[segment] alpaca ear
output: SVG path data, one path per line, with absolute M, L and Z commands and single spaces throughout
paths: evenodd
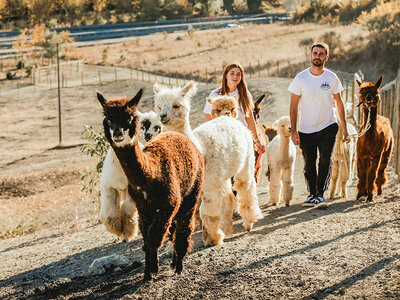
M 153 90 L 155 94 L 159 93 L 161 91 L 161 87 L 162 88 L 160 84 L 157 83 L 159 82 L 155 82 L 153 86 Z
M 383 77 L 382 75 L 375 84 L 375 86 L 378 90 L 380 88 L 382 83 Z
M 356 80 L 357 83 L 360 87 L 362 83 L 358 80 Z
M 254 103 L 258 105 L 259 104 L 260 104 L 263 99 L 264 99 L 265 95 L 264 93 L 263 95 Z
M 264 129 L 268 129 L 267 128 L 265 124 L 262 124 L 262 126 Z
M 103 95 L 101 95 L 98 91 L 97 93 L 97 98 L 102 106 L 104 108 L 106 100 Z
M 180 93 L 182 97 L 186 97 L 187 96 L 191 97 L 197 90 L 197 84 L 195 82 L 191 81 L 185 86 L 181 89 Z
M 208 98 L 206 99 L 209 104 L 213 105 L 213 101 L 214 103 L 213 98 Z
M 127 103 L 127 107 L 131 107 L 136 106 L 138 105 L 139 101 L 141 98 L 143 93 L 143 89 L 140 89 L 137 94 L 136 94 L 134 98 L 133 98 Z

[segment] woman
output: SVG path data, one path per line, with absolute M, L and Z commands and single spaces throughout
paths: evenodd
M 237 97 L 239 103 L 239 107 L 237 119 L 243 123 L 252 132 L 254 144 L 256 145 L 257 149 L 262 149 L 264 142 L 258 133 L 252 111 L 253 107 L 254 107 L 251 95 L 247 88 L 245 80 L 243 67 L 238 63 L 230 63 L 225 69 L 223 73 L 221 87 L 211 92 L 209 98 L 215 97 L 219 95 L 225 95 Z M 206 121 L 211 120 L 211 105 L 207 100 L 204 109 L 205 117 Z

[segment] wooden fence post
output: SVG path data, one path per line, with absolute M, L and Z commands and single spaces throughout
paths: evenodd
M 81 85 L 84 86 L 84 79 L 83 72 L 81 72 Z
M 279 62 L 278 59 L 276 63 L 277 67 L 277 70 L 276 75 L 277 73 L 276 77 L 279 77 Z
M 115 67 L 114 69 L 115 77 L 115 81 L 118 81 L 117 76 L 117 71 Z
M 260 60 L 258 60 L 258 77 L 261 78 L 261 71 Z

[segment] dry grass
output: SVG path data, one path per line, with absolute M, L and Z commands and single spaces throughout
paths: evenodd
M 187 74 L 191 72 L 205 73 L 205 69 L 220 74 L 222 66 L 232 61 L 238 61 L 244 66 L 264 64 L 269 61 L 289 61 L 296 63 L 305 60 L 304 49 L 299 46 L 300 39 L 308 38 L 317 39 L 328 31 L 334 31 L 340 34 L 343 42 L 347 43 L 357 36 L 365 36 L 366 32 L 360 25 L 354 24 L 350 26 L 338 26 L 332 27 L 314 24 L 303 24 L 297 25 L 277 24 L 257 25 L 249 24 L 243 26 L 243 29 L 221 29 L 209 31 L 197 31 L 191 34 L 186 33 L 178 36 L 174 34 L 159 36 L 149 39 L 139 39 L 135 41 L 118 44 L 95 46 L 77 49 L 69 54 L 71 59 L 82 59 L 91 64 L 103 64 L 146 69 L 154 72 Z

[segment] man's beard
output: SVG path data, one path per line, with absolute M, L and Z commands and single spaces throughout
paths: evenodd
M 313 59 L 315 60 L 311 60 L 312 64 L 317 67 L 320 67 L 324 65 L 324 61 L 323 61 L 319 59 Z

